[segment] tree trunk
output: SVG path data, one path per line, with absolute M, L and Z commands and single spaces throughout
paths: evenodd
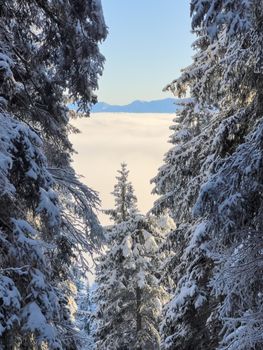
M 14 343 L 15 338 L 14 335 L 10 334 L 10 332 L 5 332 L 2 337 L 0 345 L 0 349 L 7 350 L 15 350 Z
M 136 289 L 136 328 L 137 339 L 138 341 L 138 336 L 139 332 L 142 330 L 142 326 L 141 309 L 140 311 L 141 305 L 141 290 L 138 286 Z M 141 346 L 139 344 L 136 349 L 137 350 L 142 350 Z

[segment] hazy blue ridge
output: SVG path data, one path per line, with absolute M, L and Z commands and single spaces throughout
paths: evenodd
M 167 98 L 165 99 L 149 101 L 142 101 L 138 100 L 134 101 L 129 104 L 125 105 L 111 105 L 103 102 L 99 102 L 95 105 L 94 105 L 92 109 L 92 113 L 174 113 L 180 108 L 179 103 L 180 100 L 172 98 Z M 76 105 L 72 104 L 68 106 L 71 109 L 76 109 Z

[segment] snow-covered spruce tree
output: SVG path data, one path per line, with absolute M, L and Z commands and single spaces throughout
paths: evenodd
M 221 11 L 229 14 L 222 23 L 220 19 L 220 10 L 216 9 L 208 22 L 207 33 L 210 37 L 212 42 L 217 42 L 210 33 L 211 21 L 216 29 L 218 37 L 225 35 L 225 54 L 219 60 L 225 84 L 219 104 L 220 109 L 218 114 L 223 120 L 219 126 L 213 142 L 213 148 L 217 151 L 218 157 L 214 164 L 216 170 L 202 187 L 194 211 L 195 216 L 203 219 L 205 223 L 205 230 L 211 238 L 211 248 L 212 258 L 216 262 L 215 275 L 212 281 L 213 292 L 220 300 L 218 312 L 222 325 L 218 349 L 261 349 L 263 345 L 262 326 L 263 322 L 262 293 L 263 286 L 261 277 L 263 265 L 261 232 L 262 216 L 262 120 L 263 113 L 262 92 L 263 54 L 262 50 L 263 34 L 262 30 L 263 10 L 263 1 L 247 1 L 241 3 L 237 1 L 229 5 L 221 4 Z M 206 13 L 200 14 L 203 21 L 207 19 Z
M 262 1 L 213 1 L 191 0 L 191 10 L 193 19 L 192 25 L 197 37 L 194 46 L 197 50 L 193 64 L 184 70 L 181 77 L 167 87 L 182 97 L 189 87 L 192 97 L 185 104 L 175 124 L 176 132 L 172 138 L 173 148 L 167 153 L 164 165 L 155 179 L 156 191 L 162 197 L 156 202 L 155 211 L 162 212 L 166 207 L 170 210 L 178 224 L 178 228 L 170 237 L 169 244 L 175 252 L 167 267 L 172 274 L 175 286 L 174 296 L 165 309 L 165 318 L 162 324 L 163 340 L 163 347 L 167 349 L 262 349 L 262 280 L 259 276 L 262 272 L 262 243 L 259 238 L 262 215 L 262 108 Z
M 68 133 L 73 130 L 69 123 L 69 115 L 65 104 L 69 100 L 78 101 L 81 111 L 88 113 L 89 107 L 95 100 L 93 92 L 97 86 L 97 77 L 102 73 L 103 58 L 98 51 L 98 42 L 107 36 L 99 1 L 17 1 L 1 1 L 0 10 L 0 115 L 1 121 L 0 160 L 1 177 L 0 200 L 1 211 L 0 220 L 1 278 L 0 287 L 0 346 L 4 349 L 33 349 L 46 346 L 50 349 L 73 349 L 77 347 L 69 304 L 71 294 L 71 266 L 79 255 L 74 252 L 94 249 L 98 222 L 93 210 L 97 202 L 97 195 L 81 183 L 70 166 L 70 158 L 72 147 L 68 139 Z
M 114 194 L 115 198 L 115 209 L 109 213 L 114 213 L 115 224 L 106 228 L 107 250 L 99 259 L 96 281 L 98 285 L 95 295 L 97 325 L 95 335 L 97 349 L 113 350 L 159 349 L 159 341 L 158 324 L 163 300 L 165 296 L 164 290 L 158 285 L 158 270 L 159 266 L 158 255 L 158 247 L 162 240 L 162 235 L 157 226 L 155 219 L 142 216 L 136 212 L 136 201 L 131 184 L 127 182 L 127 171 L 122 164 L 122 176 L 118 177 L 118 184 L 115 188 Z
M 113 209 L 106 210 L 105 213 L 110 216 L 111 220 L 112 220 L 116 223 L 120 223 L 127 220 L 129 218 L 134 214 L 138 212 L 136 204 L 138 200 L 134 194 L 134 190 L 132 184 L 128 180 L 129 171 L 126 163 L 122 163 L 121 168 L 118 172 L 118 176 L 116 178 L 117 182 L 112 193 L 114 197 L 115 203 L 115 208 Z

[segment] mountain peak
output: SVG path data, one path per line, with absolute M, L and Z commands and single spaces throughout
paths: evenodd
M 111 105 L 107 103 L 103 102 L 99 102 L 93 107 L 92 112 L 95 113 L 134 113 L 175 113 L 178 108 L 178 100 L 173 98 L 167 98 L 165 99 L 148 101 L 136 100 L 126 105 Z

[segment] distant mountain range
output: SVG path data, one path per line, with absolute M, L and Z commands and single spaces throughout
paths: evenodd
M 102 102 L 98 102 L 92 109 L 92 113 L 115 113 L 119 112 L 126 113 L 174 113 L 179 107 L 177 104 L 178 99 L 169 98 L 164 99 L 149 101 L 142 101 L 138 100 L 134 101 L 129 104 L 125 105 L 112 105 Z

